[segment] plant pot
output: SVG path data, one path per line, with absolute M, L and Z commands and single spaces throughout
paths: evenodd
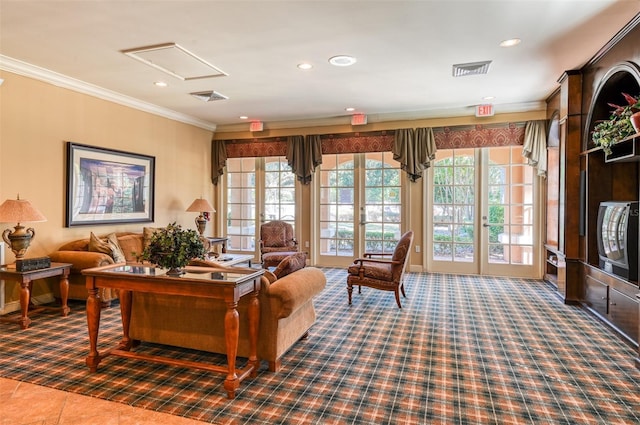
M 183 269 L 179 268 L 172 268 L 168 270 L 167 269 L 166 275 L 171 276 L 179 276 L 185 273 L 185 272 Z
M 640 112 L 636 112 L 629 118 L 634 129 L 636 133 L 640 133 Z

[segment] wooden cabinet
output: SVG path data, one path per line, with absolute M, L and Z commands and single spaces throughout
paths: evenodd
M 599 147 L 594 147 L 590 134 L 597 122 L 608 117 L 611 109 L 610 105 L 619 103 L 623 92 L 636 93 L 640 90 L 640 69 L 628 62 L 613 67 L 604 74 L 589 102 L 589 107 L 586 119 L 582 150 L 580 154 L 582 171 L 585 175 L 584 199 L 583 203 L 585 222 L 581 240 L 583 272 L 579 290 L 581 304 L 606 322 L 618 333 L 637 347 L 640 337 L 640 308 L 636 295 L 639 291 L 638 282 L 625 279 L 605 272 L 599 268 L 598 235 L 599 230 L 597 220 L 600 203 L 611 201 L 637 201 L 640 197 L 640 147 L 638 137 L 629 137 L 612 146 L 612 152 L 608 155 Z M 637 243 L 640 238 L 640 234 L 629 239 L 629 243 Z M 634 258 L 637 263 L 640 258 Z
M 600 280 L 587 274 L 585 277 L 585 281 L 583 303 L 590 308 L 593 312 L 598 313 L 601 317 L 606 317 L 608 313 L 608 298 L 609 286 Z
M 639 337 L 638 332 L 639 308 L 638 303 L 630 293 L 637 292 L 637 287 L 629 286 L 629 290 L 625 294 L 612 286 L 609 291 L 609 314 L 611 322 L 625 335 L 629 335 L 631 339 L 637 342 Z
M 580 243 L 579 239 L 580 227 L 580 185 L 575 183 L 580 182 L 581 120 L 581 99 L 582 75 L 576 71 L 567 71 L 560 79 L 560 90 L 553 96 L 548 99 L 549 122 L 547 158 L 548 166 L 546 185 L 546 201 L 545 279 L 556 286 L 558 294 L 565 303 L 577 303 L 579 299 L 578 295 L 580 268 Z
M 554 285 L 559 293 L 566 293 L 566 264 L 564 255 L 554 247 L 550 246 L 545 246 L 546 258 L 545 272 L 544 279 L 548 282 Z
M 634 96 L 640 94 L 640 53 L 637 42 L 640 36 L 640 15 L 624 28 L 586 64 L 578 70 L 569 70 L 558 79 L 559 90 L 547 99 L 547 119 L 551 120 L 558 110 L 558 142 L 548 145 L 548 176 L 546 201 L 545 278 L 556 285 L 565 303 L 579 303 L 609 324 L 617 332 L 638 348 L 640 337 L 640 290 L 638 282 L 628 281 L 600 270 L 597 236 L 599 230 L 597 224 L 599 203 L 609 201 L 640 201 L 640 134 L 613 146 L 611 154 L 607 155 L 592 142 L 592 132 L 599 121 L 610 118 L 612 105 L 625 105 L 624 92 Z M 640 368 L 640 347 L 635 364 Z
M 639 342 L 639 336 L 640 305 L 636 296 L 638 289 L 637 284 L 626 281 L 590 265 L 585 265 L 582 301 L 583 305 L 602 319 L 624 337 L 635 345 Z

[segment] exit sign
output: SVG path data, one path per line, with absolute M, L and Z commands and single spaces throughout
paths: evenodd
M 492 104 L 485 104 L 483 105 L 477 105 L 476 108 L 476 114 L 475 112 L 476 117 L 484 117 L 493 116 L 494 114 L 494 109 Z

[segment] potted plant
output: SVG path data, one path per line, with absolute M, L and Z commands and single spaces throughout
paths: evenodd
M 168 269 L 167 274 L 175 276 L 184 273 L 183 268 L 193 259 L 198 258 L 203 259 L 205 252 L 204 246 L 197 231 L 191 229 L 185 230 L 174 222 L 161 229 L 158 229 L 152 236 L 149 243 L 142 252 L 141 258 L 150 262 L 164 269 Z
M 639 132 L 640 132 L 640 100 L 626 93 L 622 93 L 628 104 L 622 106 L 610 103 L 607 104 L 613 108 L 609 119 L 600 121 L 596 124 L 592 133 L 592 139 L 596 146 L 601 146 L 606 155 L 611 154 L 611 146 L 619 141 Z

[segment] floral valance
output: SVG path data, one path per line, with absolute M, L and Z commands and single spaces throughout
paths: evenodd
M 301 141 L 302 136 L 294 136 L 242 139 L 216 140 L 212 141 L 212 181 L 217 185 L 217 176 L 223 174 L 220 165 L 229 158 L 283 156 L 290 158 L 298 158 L 301 152 L 313 152 L 314 156 L 300 163 L 297 173 L 300 180 L 305 183 L 310 182 L 313 171 L 319 162 L 318 154 L 329 154 L 379 152 L 398 152 L 396 141 L 396 130 L 373 131 L 307 136 Z M 514 123 L 482 124 L 466 126 L 428 128 L 428 146 L 412 159 L 412 164 L 404 164 L 413 181 L 421 176 L 421 171 L 427 168 L 436 150 L 520 145 L 524 145 L 525 122 Z M 220 162 L 222 149 L 218 144 L 222 144 L 226 147 L 224 160 Z M 313 149 L 305 149 L 313 136 Z M 294 152 L 288 152 L 293 145 L 301 148 Z M 289 143 L 291 137 L 298 138 L 298 143 Z M 318 153 L 318 138 L 320 149 Z
M 224 141 L 227 147 L 227 157 L 230 158 L 257 157 L 280 156 L 285 156 L 287 148 L 287 137 L 273 137 L 271 138 L 260 138 L 248 139 L 228 140 Z
M 321 135 L 322 154 L 360 153 L 373 152 L 387 152 L 392 150 L 394 141 L 394 131 L 379 131 L 375 132 L 371 132 Z
M 524 121 L 516 123 L 483 125 L 447 127 L 434 128 L 434 133 L 437 150 L 446 149 L 475 148 L 504 146 L 523 145 L 524 141 L 525 125 Z

